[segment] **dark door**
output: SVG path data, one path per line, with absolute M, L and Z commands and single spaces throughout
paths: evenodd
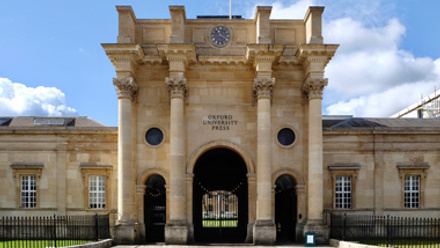
M 240 243 L 245 242 L 247 232 L 248 216 L 247 169 L 241 157 L 233 151 L 227 149 L 219 148 L 208 151 L 198 159 L 194 171 L 195 176 L 193 187 L 193 216 L 195 241 L 199 243 Z
M 295 188 L 295 182 L 293 178 L 288 175 L 283 175 L 278 177 L 276 181 L 275 196 L 275 219 L 277 230 L 277 242 L 294 242 L 296 237 L 296 230 L 297 200 Z
M 144 214 L 146 230 L 146 238 L 147 242 L 164 242 L 164 231 L 166 220 L 166 200 L 165 181 L 162 176 L 156 175 L 152 175 L 147 181 L 146 186 L 147 184 L 146 193 L 144 199 Z

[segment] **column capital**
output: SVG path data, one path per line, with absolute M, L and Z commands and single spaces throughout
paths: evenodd
M 303 85 L 303 90 L 304 94 L 309 97 L 308 98 L 309 100 L 314 99 L 322 99 L 322 95 L 325 87 L 328 83 L 328 79 L 326 78 L 321 78 L 319 79 L 312 79 L 306 80 Z
M 135 81 L 133 77 L 124 77 L 122 78 L 113 78 L 113 85 L 116 86 L 118 95 L 118 99 L 121 99 L 126 98 L 132 100 L 133 100 L 137 93 L 138 89 L 137 83 Z
M 167 85 L 170 96 L 171 99 L 176 98 L 182 98 L 182 99 L 186 97 L 188 91 L 187 80 L 185 77 L 166 77 L 165 81 Z
M 275 78 L 255 78 L 254 80 L 253 91 L 254 95 L 257 100 L 266 98 L 271 99 L 273 90 L 273 86 L 275 85 Z

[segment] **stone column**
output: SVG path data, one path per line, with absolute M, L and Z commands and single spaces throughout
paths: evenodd
M 272 173 L 271 128 L 271 101 L 272 89 L 275 83 L 275 78 L 255 78 L 254 83 L 253 90 L 257 100 L 257 176 L 257 211 L 256 213 L 257 219 L 254 226 L 254 234 L 253 238 L 254 244 L 261 245 L 273 245 L 276 241 L 276 230 L 272 210 L 272 193 L 271 195 L 272 185 L 271 181 Z
M 169 212 L 170 210 L 169 220 L 165 228 L 165 240 L 167 244 L 186 244 L 188 239 L 188 229 L 186 215 L 186 191 L 185 182 L 186 178 L 185 161 L 184 159 L 186 150 L 185 141 L 184 104 L 184 98 L 186 95 L 188 90 L 185 77 L 181 76 L 174 77 L 167 77 L 166 80 L 171 99 L 170 124 L 170 183 L 170 203 Z
M 136 210 L 138 221 L 139 239 L 137 239 L 141 242 L 145 242 L 146 238 L 145 234 L 146 234 L 145 230 L 144 211 L 144 199 L 146 191 L 146 185 L 144 184 L 137 184 L 136 187 Z
M 123 78 L 113 78 L 113 84 L 117 87 L 118 95 L 118 101 L 119 105 L 118 114 L 119 118 L 118 123 L 119 124 L 118 131 L 118 217 L 115 236 L 117 243 L 130 243 L 134 242 L 137 236 L 137 231 L 135 226 L 136 218 L 135 191 L 135 172 L 133 163 L 132 152 L 132 102 L 138 89 L 137 85 L 133 77 L 125 77 Z
M 303 86 L 303 89 L 308 96 L 309 109 L 308 118 L 309 127 L 308 128 L 308 195 L 308 218 L 304 232 L 316 232 L 316 241 L 319 243 L 324 243 L 328 241 L 328 231 L 323 221 L 323 156 L 322 133 L 322 116 L 321 109 L 322 95 L 324 88 L 327 84 L 327 79 L 321 79 L 307 79 Z

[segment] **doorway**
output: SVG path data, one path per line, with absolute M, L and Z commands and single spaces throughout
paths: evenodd
M 296 185 L 295 180 L 290 176 L 285 174 L 278 177 L 275 182 L 276 186 L 275 191 L 275 218 L 277 233 L 277 242 L 295 242 L 296 237 L 297 209 L 297 199 L 295 187 Z
M 247 173 L 246 165 L 240 155 L 230 149 L 222 148 L 215 148 L 204 153 L 197 161 L 194 168 L 193 194 L 193 209 L 194 237 L 196 242 L 203 243 L 240 243 L 245 242 L 247 232 L 248 216 L 248 196 Z
M 147 179 L 146 184 L 146 192 L 144 198 L 144 220 L 146 232 L 146 242 L 164 242 L 164 230 L 166 222 L 166 196 L 165 181 L 163 177 L 159 175 L 152 175 Z

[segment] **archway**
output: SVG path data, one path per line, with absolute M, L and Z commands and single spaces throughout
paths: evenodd
M 161 176 L 156 174 L 149 177 L 146 182 L 146 191 L 144 197 L 144 218 L 146 233 L 146 242 L 164 242 L 164 231 L 166 220 L 166 198 L 165 179 Z
M 233 151 L 225 148 L 216 148 L 206 152 L 199 157 L 194 168 L 193 195 L 193 209 L 194 237 L 196 242 L 244 242 L 246 238 L 248 219 L 248 198 L 247 169 L 242 157 Z
M 277 231 L 277 242 L 294 242 L 296 237 L 296 227 L 297 219 L 296 221 L 297 211 L 297 198 L 295 190 L 296 183 L 294 179 L 289 175 L 283 174 L 276 179 L 275 184 L 276 185 L 275 192 L 275 219 Z

